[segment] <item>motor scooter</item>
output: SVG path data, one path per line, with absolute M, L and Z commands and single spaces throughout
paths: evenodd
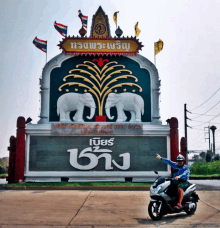
M 195 189 L 196 191 L 196 185 L 188 182 L 188 186 L 187 188 L 184 192 L 184 197 L 182 201 L 182 208 L 180 209 L 174 209 L 175 205 L 177 205 L 178 199 L 178 187 L 177 182 L 172 176 L 168 178 L 161 176 L 157 177 L 154 182 L 150 189 L 150 195 L 151 199 L 148 208 L 148 212 L 152 220 L 159 220 L 161 219 L 163 215 L 175 213 L 179 213 L 183 211 L 190 215 L 194 214 L 197 208 L 197 203 L 200 197 L 196 194 Z M 174 169 L 172 173 L 180 171 L 178 170 L 180 169 Z M 159 173 L 155 171 L 153 171 L 157 174 Z

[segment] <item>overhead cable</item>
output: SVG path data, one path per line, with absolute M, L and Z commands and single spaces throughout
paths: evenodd
M 195 127 L 203 125 L 206 123 L 208 123 L 212 120 L 219 116 L 220 114 L 219 112 L 219 114 L 210 120 L 206 122 L 204 122 L 204 123 L 199 125 L 193 126 L 191 127 Z
M 203 115 L 198 113 L 191 113 L 191 114 Z M 215 116 L 215 115 L 205 115 L 205 116 Z M 203 114 L 204 115 L 204 114 Z
M 198 129 L 193 127 L 190 129 L 196 130 L 200 130 L 204 131 L 204 129 Z
M 216 94 L 220 89 L 220 87 L 210 98 L 200 105 L 195 108 L 190 110 L 191 111 L 200 107 L 204 104 Z
M 197 122 L 206 123 L 204 121 L 200 121 L 194 120 L 193 121 Z M 220 123 L 211 123 L 214 124 L 220 124 Z
M 204 113 L 196 117 L 190 119 L 194 119 L 199 117 L 205 114 L 211 110 L 217 105 L 220 103 L 220 101 L 216 104 L 210 109 Z

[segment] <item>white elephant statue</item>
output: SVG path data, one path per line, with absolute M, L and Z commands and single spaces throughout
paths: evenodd
M 124 112 L 124 111 L 128 111 L 131 113 L 131 117 L 130 122 L 141 122 L 141 113 L 143 116 L 144 112 L 144 102 L 143 98 L 139 95 L 127 92 L 118 94 L 114 93 L 110 93 L 107 98 L 105 106 L 105 111 L 108 118 L 112 120 L 115 117 L 110 115 L 110 108 L 116 106 L 118 118 L 117 118 L 116 122 L 125 122 L 127 118 L 127 117 Z
M 70 116 L 70 112 L 76 110 L 76 112 L 73 118 L 74 121 L 83 122 L 84 122 L 83 117 L 84 106 L 88 106 L 90 109 L 90 116 L 88 116 L 85 118 L 92 119 L 95 113 L 96 106 L 93 98 L 91 94 L 89 93 L 79 94 L 81 93 L 67 93 L 61 96 L 60 96 L 57 102 L 57 111 L 58 117 L 60 114 L 60 121 L 71 121 Z

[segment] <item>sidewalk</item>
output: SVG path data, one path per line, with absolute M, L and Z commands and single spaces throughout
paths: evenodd
M 8 182 L 4 179 L 0 179 L 0 189 L 11 190 L 90 190 L 109 191 L 148 191 L 150 190 L 150 186 L 50 186 L 22 186 L 22 184 L 19 186 L 15 186 L 11 187 L 7 186 L 3 186 Z M 196 184 L 197 190 L 200 191 L 208 190 L 211 191 L 220 191 L 220 180 L 191 180 L 188 182 L 195 184 Z
M 198 203 L 197 211 L 194 215 L 189 216 L 185 213 L 166 215 L 159 221 L 152 221 L 148 214 L 148 205 L 150 200 L 149 191 L 71 191 L 7 191 L 4 190 L 0 192 L 0 200 L 1 204 L 0 211 L 0 228 L 25 228 L 29 227 L 42 228 L 80 228 L 78 227 L 87 228 L 118 228 L 133 227 L 140 228 L 154 228 L 158 227 L 163 228 L 171 228 L 176 227 L 181 228 L 220 227 L 220 191 L 201 191 L 198 193 L 201 200 Z

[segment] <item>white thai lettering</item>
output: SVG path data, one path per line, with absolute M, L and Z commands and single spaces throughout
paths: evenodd
M 110 43 L 110 45 L 111 49 L 115 49 L 115 43 Z
M 130 50 L 130 43 L 122 43 L 122 49 L 126 49 L 124 50 L 128 51 Z
M 82 49 L 83 45 L 82 47 L 82 42 L 78 42 L 77 45 L 78 43 L 78 48 L 81 49 Z
M 108 146 L 112 146 L 113 144 L 114 138 L 110 138 L 112 139 L 108 140 Z
M 89 48 L 92 49 L 96 49 L 96 43 L 91 43 L 90 41 L 89 46 Z
M 121 49 L 121 41 L 116 41 L 116 43 L 117 49 Z
M 76 49 L 76 42 L 72 42 L 70 43 L 71 45 L 71 49 Z
M 93 143 L 91 144 L 97 146 L 100 145 L 100 138 L 93 138 L 92 141 Z M 96 141 L 97 139 L 97 143 Z
M 98 48 L 101 49 L 102 49 L 102 43 L 97 43 Z
M 111 150 L 105 149 L 99 149 L 98 145 L 97 147 L 93 147 L 96 149 L 93 151 L 91 147 L 88 147 L 81 151 L 78 157 L 78 149 L 70 149 L 66 151 L 69 152 L 70 152 L 70 164 L 75 168 L 81 170 L 90 170 L 96 167 L 98 164 L 99 159 L 104 157 L 105 159 L 105 170 L 109 170 L 113 169 L 112 164 L 113 163 L 117 168 L 122 170 L 126 170 L 130 168 L 130 155 L 128 152 L 123 154 L 121 154 L 118 156 L 123 158 L 123 165 L 121 166 L 117 164 L 113 159 L 112 161 L 112 156 L 106 152 L 112 152 Z M 90 161 L 91 162 L 87 165 L 81 165 L 78 163 L 78 159 L 80 158 L 88 158 Z M 95 155 L 91 153 L 88 153 L 88 152 L 104 152 L 104 153 L 98 156 L 98 157 Z
M 88 49 L 88 43 L 86 41 L 84 44 L 83 42 L 83 47 L 86 49 Z
M 114 160 L 112 160 L 113 164 L 118 168 L 124 170 L 126 170 L 130 168 L 130 154 L 128 153 L 123 153 L 125 154 L 120 154 L 119 157 L 123 157 L 123 165 L 121 166 L 117 164 Z

